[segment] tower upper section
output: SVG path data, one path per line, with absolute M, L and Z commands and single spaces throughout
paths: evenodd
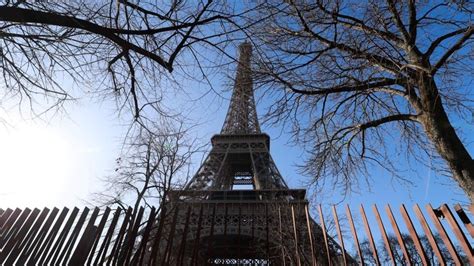
M 288 187 L 279 172 L 269 152 L 270 140 L 269 136 L 261 132 L 256 111 L 250 65 L 252 46 L 246 42 L 239 46 L 239 59 L 233 92 L 229 108 L 221 133 L 212 137 L 212 149 L 195 175 L 188 183 L 185 190 L 202 190 L 225 191 L 241 189 L 245 186 L 250 186 L 255 190 L 288 190 Z
M 239 58 L 237 70 L 232 97 L 224 124 L 220 134 L 228 134 L 232 135 L 237 134 L 259 134 L 261 133 L 257 115 L 253 91 L 253 87 L 252 74 L 250 62 L 252 51 L 251 43 L 245 42 L 239 46 Z

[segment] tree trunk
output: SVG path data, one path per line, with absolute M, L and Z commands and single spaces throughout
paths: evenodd
M 453 128 L 445 111 L 434 79 L 426 74 L 423 74 L 419 80 L 420 97 L 423 105 L 423 112 L 420 117 L 421 122 L 427 135 L 442 158 L 446 161 L 448 166 L 451 170 L 454 179 L 465 192 L 472 203 L 474 198 L 474 161 Z

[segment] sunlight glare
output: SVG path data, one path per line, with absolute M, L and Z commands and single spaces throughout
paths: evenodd
M 72 169 L 73 159 L 73 154 L 71 150 L 71 144 L 61 133 L 61 131 L 52 127 L 30 124 L 26 122 L 14 127 L 0 127 L 0 197 L 1 207 L 9 206 L 14 207 L 27 205 L 29 206 L 34 205 L 38 206 L 49 205 L 52 200 L 58 198 L 58 194 L 64 189 L 65 180 L 64 179 Z

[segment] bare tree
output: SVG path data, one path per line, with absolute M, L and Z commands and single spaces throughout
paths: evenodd
M 176 69 L 181 70 L 191 66 L 202 66 L 198 50 L 203 47 L 216 45 L 225 31 L 222 23 L 232 20 L 231 15 L 225 15 L 226 5 L 222 3 L 215 3 L 211 0 L 193 1 L 130 1 L 126 0 L 102 1 L 73 0 L 69 1 L 18 1 L 5 1 L 0 7 L 0 63 L 2 96 L 25 104 L 31 108 L 36 115 L 55 107 L 61 106 L 64 101 L 74 99 L 75 95 L 72 86 L 76 84 L 93 91 L 93 95 L 113 95 L 118 99 L 119 108 L 129 108 L 137 121 L 143 113 L 148 115 L 152 112 L 167 115 L 168 110 L 164 108 L 162 102 L 163 94 L 169 91 L 170 84 L 162 81 L 172 79 L 171 72 Z
M 142 206 L 151 208 L 156 206 L 156 214 L 160 213 L 160 209 L 170 190 L 183 188 L 190 175 L 191 163 L 191 157 L 199 151 L 195 140 L 189 138 L 189 133 L 185 130 L 182 122 L 175 125 L 168 121 L 145 127 L 137 127 L 138 133 L 125 143 L 122 154 L 117 160 L 117 167 L 114 173 L 109 175 L 103 180 L 105 184 L 104 191 L 94 194 L 94 200 L 101 205 L 127 207 L 133 207 L 135 213 Z
M 289 124 L 296 141 L 308 147 L 309 156 L 303 167 L 304 172 L 319 180 L 324 177 L 330 177 L 334 185 L 344 187 L 347 191 L 357 184 L 357 177 L 367 175 L 369 165 L 378 165 L 397 175 L 400 171 L 400 154 L 405 151 L 408 162 L 419 161 L 427 164 L 432 152 L 444 160 L 448 172 L 472 201 L 474 197 L 474 162 L 462 138 L 461 129 L 454 127 L 452 121 L 471 120 L 474 109 L 473 96 L 469 88 L 472 81 L 474 28 L 472 19 L 474 7 L 471 2 L 413 1 L 321 1 L 286 1 L 282 3 L 270 2 L 257 10 L 249 20 L 254 24 L 250 36 L 260 53 L 258 65 L 258 84 L 264 88 L 262 97 L 276 99 L 276 103 L 270 107 L 267 117 L 272 122 Z

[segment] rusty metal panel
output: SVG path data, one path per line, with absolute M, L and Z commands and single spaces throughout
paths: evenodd
M 394 265 L 396 265 L 396 262 L 393 253 L 392 248 L 388 239 L 386 231 L 382 220 L 379 212 L 375 203 L 372 207 L 382 236 L 386 247 L 386 249 Z
M 191 263 L 192 265 L 196 265 L 197 263 L 197 256 L 199 244 L 199 242 L 201 231 L 202 226 L 203 210 L 203 206 L 201 205 L 199 213 L 198 224 L 197 232 L 196 233 L 196 237 L 194 241 L 193 251 L 192 254 Z M 224 220 L 227 221 L 226 217 L 227 217 L 227 206 L 226 204 L 226 208 Z M 227 229 L 223 232 L 226 233 Z M 226 224 L 227 226 L 227 222 L 226 221 Z
M 123 266 L 126 262 L 128 264 L 132 254 L 132 250 L 134 246 L 135 241 L 144 211 L 144 207 L 140 207 L 137 215 L 132 215 L 132 217 L 131 217 L 127 234 L 125 238 L 123 246 L 121 248 L 121 252 L 118 253 L 119 259 L 118 264 Z
M 430 265 L 430 264 L 429 260 L 428 260 L 424 249 L 422 245 L 419 237 L 408 213 L 404 205 L 402 204 L 400 208 L 400 211 L 407 227 L 409 231 L 411 237 L 414 242 L 416 248 L 418 253 L 420 256 L 424 265 Z
M 49 212 L 49 208 L 44 208 L 42 212 L 40 213 L 38 218 L 36 220 L 36 215 L 32 214 L 28 219 L 32 222 L 26 222 L 22 228 L 22 232 L 17 235 L 17 241 L 15 248 L 11 252 L 8 258 L 5 263 L 7 265 L 13 265 L 17 259 L 19 259 L 20 252 L 26 247 L 34 241 L 34 237 L 39 229 L 42 223 L 46 217 Z M 32 224 L 34 220 L 36 223 Z M 3 249 L 2 252 L 6 252 Z M 18 262 L 17 265 L 21 265 Z
M 18 226 L 14 233 L 10 237 L 3 248 L 0 254 L 0 263 L 3 263 L 7 257 L 12 252 L 16 253 L 14 248 L 21 244 L 21 242 L 26 235 L 31 226 L 38 215 L 39 215 L 40 211 L 39 209 L 34 209 L 25 221 L 24 223 L 19 224 L 19 221 L 17 221 Z M 12 264 L 16 259 L 17 254 L 15 257 L 10 257 L 8 264 Z M 13 232 L 13 227 L 12 230 Z
M 35 263 L 39 261 L 41 265 L 50 253 L 51 255 L 54 251 L 54 247 L 53 245 L 53 250 L 50 251 L 50 249 L 55 240 L 56 236 L 60 229 L 64 220 L 68 214 L 69 210 L 68 208 L 63 208 L 53 227 L 51 229 L 45 240 L 40 247 L 40 245 L 36 246 L 38 247 L 33 251 L 33 255 L 30 258 L 28 262 L 29 262 L 29 264 Z M 75 210 L 79 211 L 78 210 L 77 207 Z
M 415 204 L 414 209 L 416 215 L 427 237 L 430 244 L 433 249 L 435 254 L 438 258 L 438 263 L 442 264 L 440 265 L 444 265 L 447 263 L 446 262 L 433 235 L 432 234 L 431 230 L 428 225 L 421 211 L 421 210 L 417 204 Z
M 328 262 L 331 266 L 331 260 L 329 248 L 328 244 L 327 233 L 325 224 L 323 214 L 321 205 L 319 203 L 318 207 L 320 218 L 320 222 L 321 222 L 320 226 L 321 226 L 323 232 L 323 236 L 324 240 L 325 248 L 328 260 Z
M 216 216 L 216 204 L 212 204 L 212 214 L 210 232 L 210 236 L 208 240 L 208 248 L 207 253 L 209 258 L 212 258 L 212 238 L 214 235 L 215 224 Z
M 404 240 L 400 232 L 400 230 L 396 221 L 393 215 L 390 205 L 386 205 L 386 212 L 389 218 L 392 225 L 392 227 L 396 235 L 398 243 L 399 243 L 400 247 L 401 248 L 407 265 L 410 266 L 412 265 L 410 254 L 409 254 Z
M 89 220 L 83 233 L 81 238 L 78 231 L 76 238 L 79 240 L 74 252 L 72 254 L 70 262 L 71 264 L 80 265 L 84 264 L 86 260 L 95 239 L 95 235 L 97 228 L 93 225 L 99 213 L 99 208 L 96 207 L 93 212 Z
M 31 212 L 31 210 L 27 208 L 23 211 L 19 211 L 14 213 L 18 213 L 18 215 L 11 215 L 7 221 L 7 222 L 4 227 L 5 229 L 2 228 L 4 233 L 1 235 L 0 242 L 0 249 L 2 249 L 3 250 L 10 239 L 15 237 L 16 233 L 18 232 L 25 221 Z
M 95 234 L 95 238 L 93 241 L 93 243 L 90 251 L 89 252 L 89 257 L 87 261 L 87 265 L 91 265 L 93 259 L 96 252 L 95 251 L 98 245 L 102 235 L 102 232 L 104 228 L 107 221 L 108 216 L 110 213 L 110 209 L 108 206 L 103 213 L 102 216 L 102 218 L 96 230 Z
M 427 212 L 434 224 L 442 240 L 443 241 L 456 265 L 461 265 L 462 263 L 461 259 L 452 242 L 445 230 L 443 226 L 439 220 L 435 211 L 431 206 L 429 203 L 426 207 Z
M 294 237 L 295 243 L 295 253 L 298 266 L 299 265 L 301 265 L 301 262 L 299 254 L 298 238 L 297 231 L 297 227 L 295 215 L 294 205 L 291 205 L 292 224 L 293 228 Z
M 363 205 L 360 205 L 360 211 L 364 225 L 365 230 L 371 247 L 376 264 L 380 265 L 380 262 L 377 250 L 371 231 L 370 226 L 367 219 Z
M 472 239 L 473 237 L 474 239 L 474 226 L 471 222 L 467 215 L 462 208 L 460 204 L 456 204 L 454 207 L 455 210 L 458 215 L 458 216 L 463 223 L 469 233 Z
M 6 222 L 10 216 L 13 212 L 13 210 L 9 208 L 8 209 L 4 211 L 0 217 L 0 230 L 1 228 L 3 233 L 3 227 Z M 17 210 L 19 210 L 18 208 Z
M 99 250 L 95 260 L 94 263 L 96 266 L 98 263 L 102 264 L 104 263 L 108 253 L 108 249 L 113 237 L 114 233 L 114 231 L 118 223 L 122 209 L 118 208 L 115 212 L 104 239 Z
M 333 204 L 332 209 L 333 215 L 335 224 L 342 251 L 344 265 L 347 265 L 347 262 L 345 249 L 343 237 L 340 226 L 339 221 L 339 220 L 335 206 Z
M 357 233 L 352 216 L 349 206 L 350 205 L 346 205 L 346 214 L 349 221 L 350 227 L 353 237 L 357 250 L 360 260 L 360 265 L 364 265 L 364 261 L 363 254 L 361 250 L 359 242 Z
M 189 205 L 187 209 L 185 221 L 183 235 L 182 233 L 181 239 L 180 248 L 179 246 L 177 265 L 183 265 L 184 259 L 184 255 L 186 247 L 186 239 L 188 234 L 189 228 L 189 223 L 191 214 L 191 210 L 192 210 L 190 206 Z M 211 236 L 213 232 L 212 233 L 213 226 L 211 226 Z M 210 248 L 210 243 L 208 243 L 208 244 Z M 216 217 L 213 217 L 213 221 L 214 219 Z M 209 254 L 209 250 L 208 248 L 208 252 Z
M 24 265 L 29 258 L 34 256 L 35 252 L 40 246 L 47 234 L 47 233 L 51 226 L 55 218 L 59 211 L 59 208 L 54 208 L 49 216 L 43 224 L 43 220 L 38 219 L 37 223 L 41 229 L 36 235 L 33 234 L 29 242 L 20 254 L 17 263 L 19 265 Z
M 315 266 L 317 262 L 316 259 L 314 246 L 313 233 L 311 227 L 312 226 L 311 219 L 309 213 L 308 206 L 309 205 L 305 204 L 305 214 L 307 230 L 308 230 L 308 235 L 310 243 L 311 259 L 312 265 Z M 280 208 L 279 208 L 280 228 L 280 236 L 282 231 L 281 226 L 281 219 Z M 344 256 L 344 262 L 346 261 Z M 281 243 L 284 241 L 280 241 Z
M 131 223 L 131 218 L 133 210 L 130 206 L 126 212 L 125 216 L 122 222 L 122 224 L 118 233 L 115 240 L 114 245 L 111 252 L 112 262 L 115 265 L 117 265 L 118 260 L 123 239 L 125 236 L 126 231 L 128 227 L 132 222 Z
M 464 250 L 464 251 L 468 258 L 471 265 L 474 265 L 474 254 L 471 246 L 469 242 L 462 231 L 460 227 L 449 208 L 446 204 L 443 204 L 440 209 L 444 215 L 444 216 L 454 233 L 459 243 Z
M 69 257 L 72 251 L 83 225 L 89 212 L 89 208 L 85 207 L 70 236 L 66 242 L 65 241 L 66 245 L 63 250 L 57 261 L 58 263 L 64 260 L 64 263 L 68 263 Z M 53 260 L 54 264 L 55 260 Z
M 350 252 L 358 253 L 362 264 L 364 260 L 363 252 L 369 252 L 373 254 L 376 263 L 387 263 L 390 259 L 394 264 L 403 263 L 411 266 L 414 254 L 409 254 L 407 247 L 407 238 L 401 231 L 389 205 L 385 208 L 400 248 L 396 248 L 389 236 L 383 223 L 383 218 L 376 205 L 372 206 L 375 215 L 373 221 L 369 220 L 362 205 L 360 214 L 364 229 L 356 227 L 348 205 L 346 208 L 348 226 L 354 238 L 346 243 L 343 236 L 344 228 L 338 215 L 336 207 L 332 205 L 332 213 L 339 243 L 329 236 L 321 204 L 317 207 L 320 217 L 320 225 L 315 224 L 310 217 L 307 204 L 299 205 L 289 202 L 279 205 L 267 202 L 261 202 L 257 205 L 241 202 L 209 204 L 193 203 L 180 212 L 176 206 L 167 212 L 170 216 L 165 219 L 157 219 L 157 213 L 154 207 L 146 218 L 144 207 L 137 211 L 129 208 L 123 216 L 120 208 L 115 212 L 111 222 L 107 220 L 110 212 L 108 207 L 103 213 L 98 226 L 94 225 L 100 212 L 97 207 L 89 218 L 87 208 L 79 216 L 79 209 L 75 209 L 67 218 L 68 209 L 64 208 L 58 218 L 59 209 L 24 211 L 5 210 L 2 216 L 3 226 L 0 230 L 3 248 L 0 252 L 0 260 L 8 265 L 57 264 L 111 264 L 125 265 L 129 264 L 198 265 L 206 262 L 204 257 L 213 258 L 213 242 L 206 238 L 216 235 L 215 227 L 216 209 L 220 207 L 220 229 L 216 232 L 234 237 L 235 243 L 241 244 L 243 233 L 258 237 L 264 241 L 270 234 L 274 243 L 270 246 L 269 240 L 260 247 L 263 261 L 269 261 L 278 258 L 283 265 L 316 265 L 316 260 L 321 258 L 329 263 L 340 265 L 357 263 Z M 441 240 L 435 236 L 421 209 L 414 204 L 415 217 L 421 225 L 424 235 L 418 234 L 404 205 L 401 205 L 401 214 L 417 252 L 422 254 L 431 246 L 435 259 L 420 256 L 424 264 L 434 263 L 444 265 L 448 259 L 441 249 L 438 242 L 442 241 L 452 257 L 454 263 L 459 265 L 468 260 L 472 262 L 473 258 L 472 252 L 465 255 L 466 251 L 472 251 L 470 244 L 450 209 L 445 204 L 439 209 L 433 209 L 428 205 L 425 212 L 433 221 Z M 228 263 L 252 262 L 259 264 L 262 260 L 249 260 L 241 259 L 241 250 L 232 253 L 222 250 L 218 261 Z M 362 251 L 359 244 L 358 233 L 361 229 L 366 231 L 370 245 Z M 461 246 L 455 246 L 441 223 L 441 218 L 446 220 Z M 459 204 L 454 207 L 469 232 L 470 219 Z M 372 222 L 377 222 L 380 230 L 380 235 L 373 235 L 370 226 Z M 376 248 L 377 244 L 386 246 L 387 253 L 382 253 Z M 355 249 L 346 253 L 345 248 L 346 244 L 354 244 Z M 225 258 L 226 254 L 234 254 L 235 258 Z M 110 242 L 114 242 L 111 252 L 109 253 Z M 405 259 L 400 258 L 400 249 Z M 224 220 L 221 219 L 225 208 Z M 302 245 L 306 245 L 307 254 Z M 395 249 L 398 256 L 394 256 Z

